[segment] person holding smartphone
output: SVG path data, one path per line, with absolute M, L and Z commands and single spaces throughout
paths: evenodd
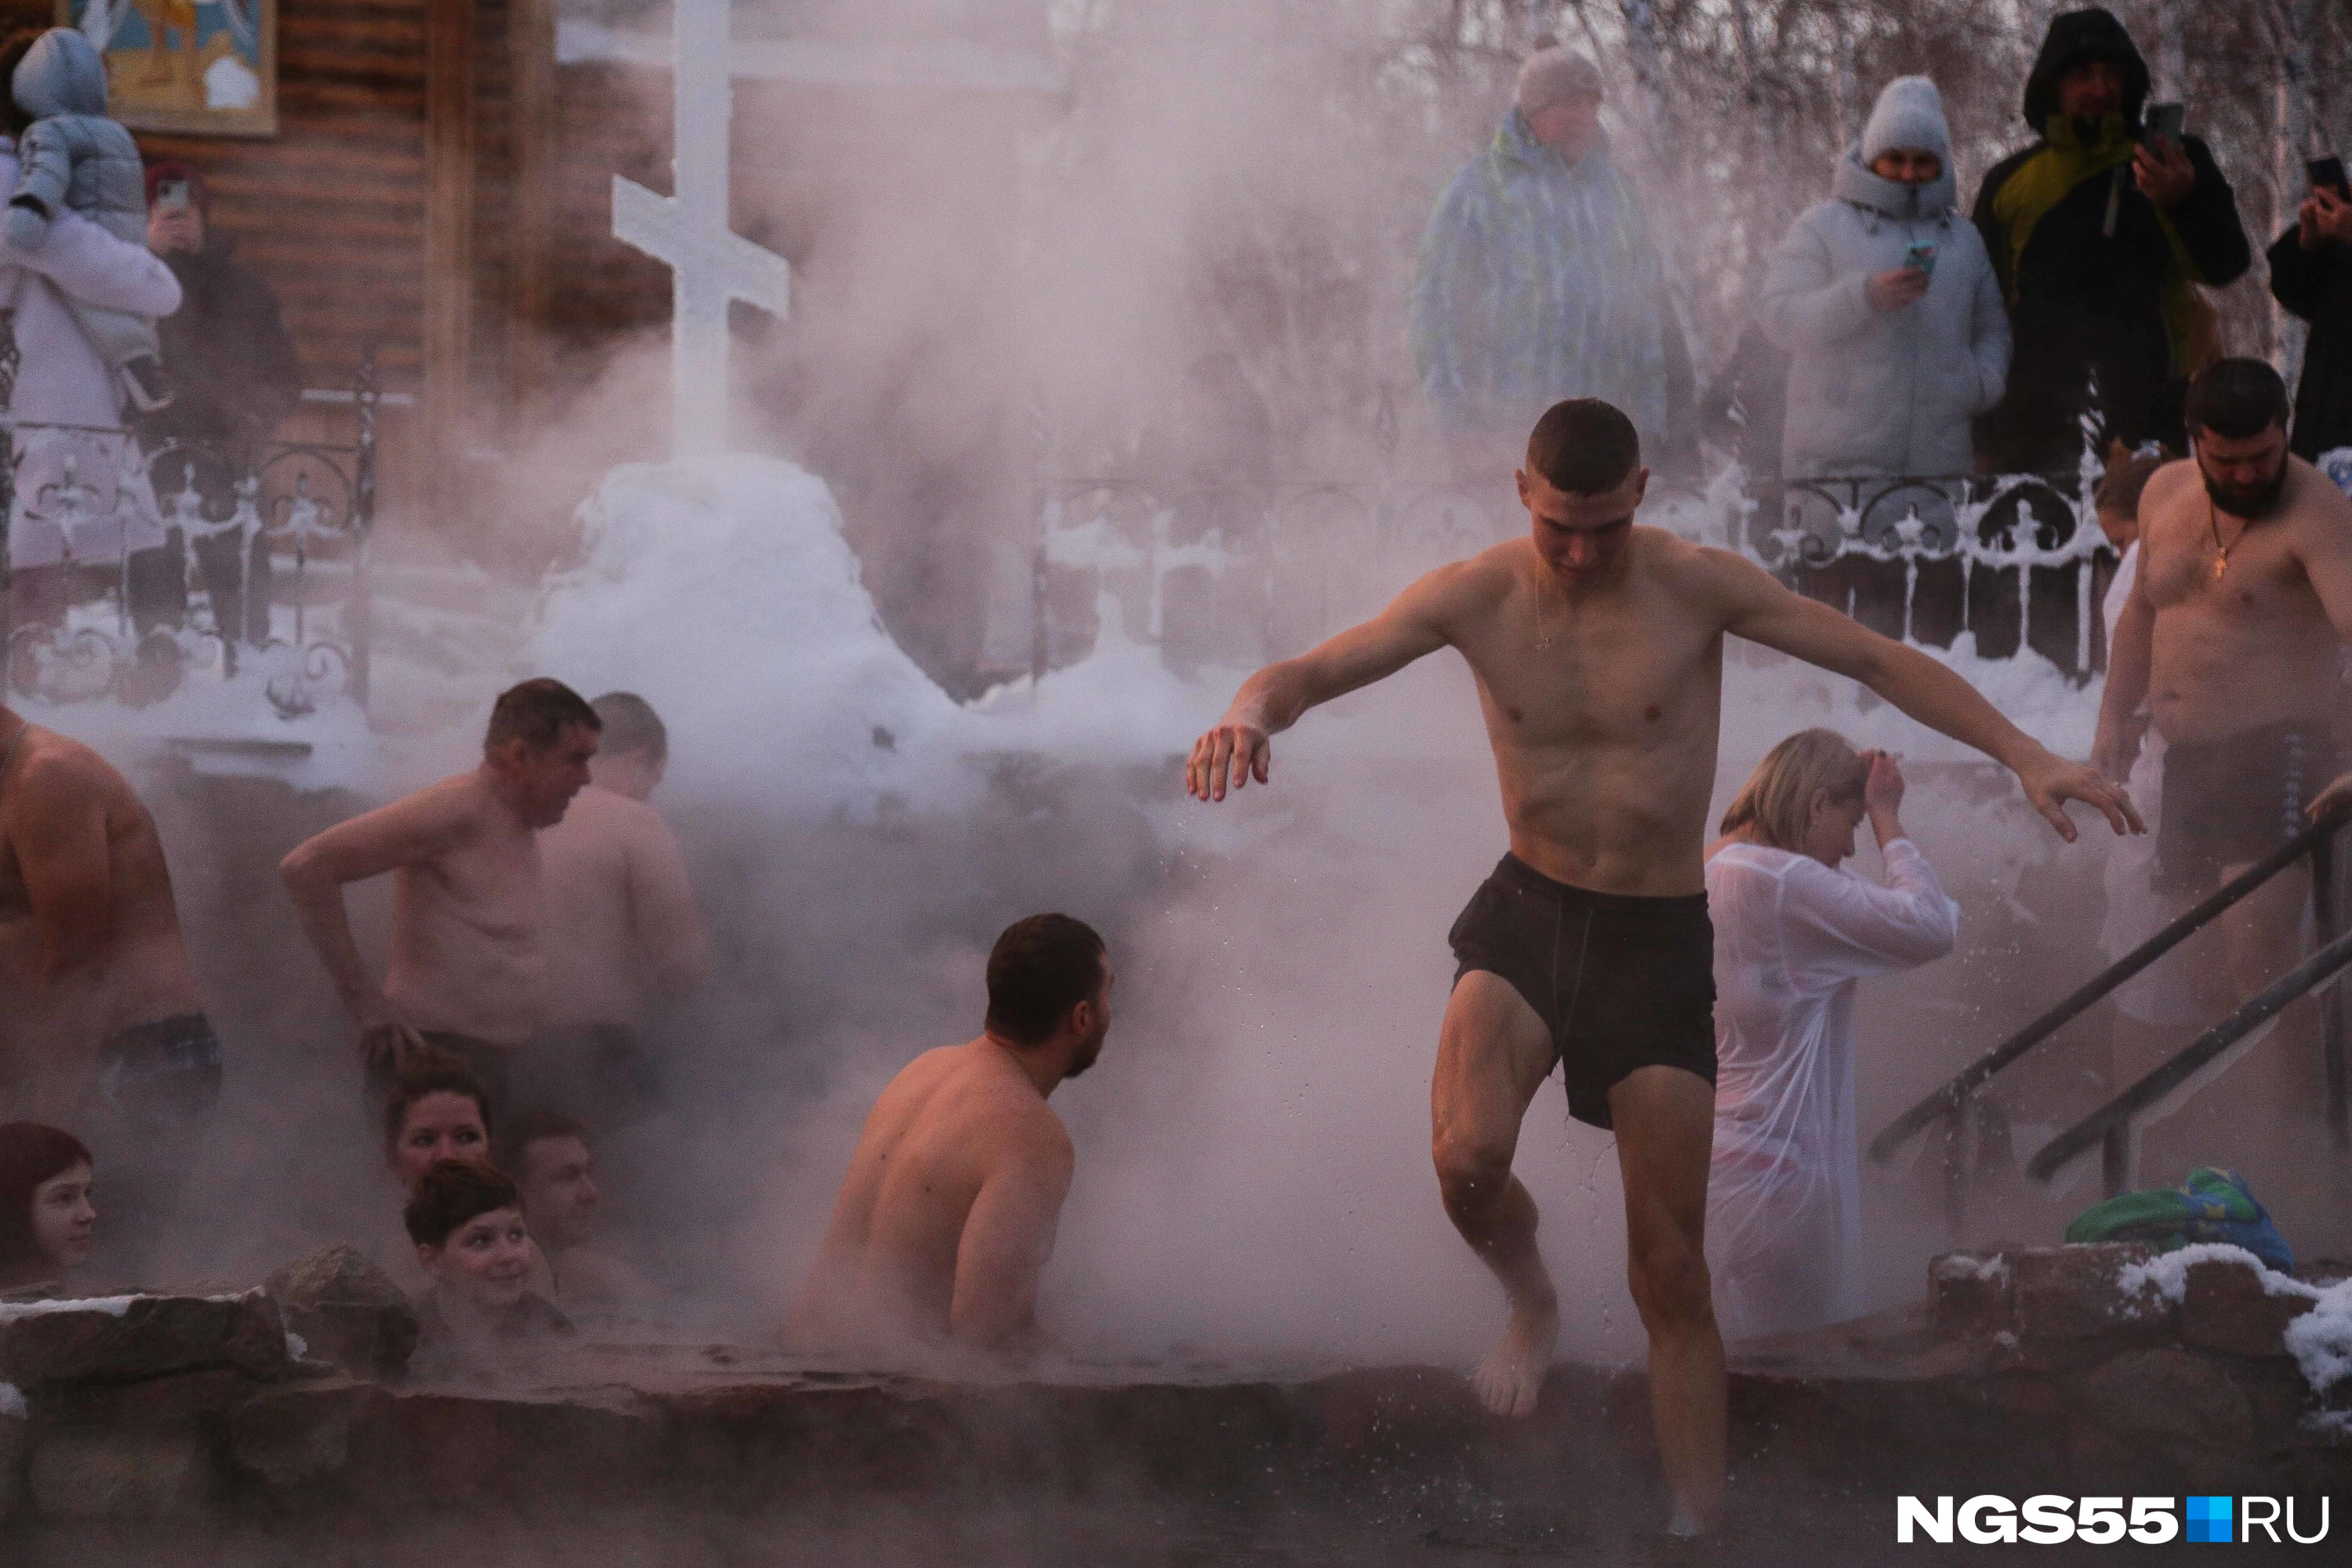
M 1948 128 L 1937 88 L 1923 76 L 1893 80 L 1880 95 L 1859 141 L 1834 164 L 1831 197 L 1802 213 L 1773 254 L 1757 303 L 1757 321 L 1774 344 L 1791 355 L 1781 471 L 1792 480 L 1833 476 L 1962 476 L 1972 471 L 1970 420 L 2001 397 L 2011 354 L 2009 328 L 1992 267 L 1977 231 L 1958 211 Z M 1833 527 L 1826 504 L 1800 526 Z
M 2024 118 L 2039 140 L 1992 168 L 1981 184 L 1973 216 L 2000 279 L 2017 349 L 2005 400 L 1978 426 L 1979 449 L 1988 465 L 2001 471 L 2074 472 L 2084 442 L 2081 419 L 2096 397 L 2101 451 L 2153 441 L 2185 450 L 2181 412 L 2187 377 L 2220 353 L 2212 313 L 2198 289 L 2227 285 L 2248 270 L 2252 257 L 2231 188 L 2203 141 L 2185 132 L 2181 105 L 2149 104 L 2150 72 L 2128 33 L 2110 12 L 2092 7 L 2054 17 L 2024 89 Z
M 2346 168 L 2340 157 L 2314 160 L 2309 166 L 2310 192 L 2298 207 L 2296 217 L 2267 251 L 2272 293 L 2283 308 L 2311 324 L 2295 397 L 2289 448 L 2297 456 L 2315 462 L 2324 452 L 2352 446 L 2352 190 L 2347 189 Z

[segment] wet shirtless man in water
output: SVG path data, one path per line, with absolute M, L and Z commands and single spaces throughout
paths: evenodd
M 1031 1342 L 1038 1277 L 1048 1257 L 1075 1164 L 1071 1140 L 1046 1101 L 1060 1081 L 1084 1073 L 1097 1058 L 1109 1026 L 1110 972 L 1102 941 L 1088 926 L 1066 915 L 1044 914 L 1017 921 L 999 937 L 987 965 L 989 1005 L 982 1034 L 969 1043 L 928 1051 L 898 1073 L 876 1102 L 861 1132 L 819 1254 L 785 1324 L 786 1342 L 803 1347 L 922 1351 L 946 1343 L 994 1353 L 1020 1352 Z
M 87 745 L 37 726 L 0 704 L 0 1120 L 32 1120 L 75 1127 L 96 1144 L 105 1169 L 110 1232 L 141 1231 L 172 1199 L 194 1153 L 221 1085 L 222 1047 L 204 1014 L 181 931 L 167 865 L 152 817 L 121 775 Z
M 1532 534 L 1425 574 L 1376 618 L 1250 678 L 1222 721 L 1195 742 L 1187 768 L 1188 791 L 1207 801 L 1269 777 L 1269 739 L 1311 710 L 1450 645 L 1472 666 L 1496 763 L 1512 849 L 1452 928 L 1459 972 L 1444 1018 L 1433 1087 L 1433 1146 L 1444 1202 L 1457 1228 L 1503 1284 L 1512 1310 L 1504 1339 L 1476 1372 L 1479 1396 L 1496 1414 L 1532 1412 L 1558 1333 L 1558 1299 L 1537 1245 L 1537 1207 L 1510 1169 L 1523 1113 L 1556 1062 L 1563 1065 L 1572 1116 L 1615 1131 L 1627 1211 L 1630 1285 L 1649 1340 L 1654 1417 L 1681 1534 L 1711 1527 L 1725 1487 L 1725 1360 L 1710 1302 L 1702 1235 L 1713 1124 L 1712 936 L 1705 907 L 1703 850 L 1716 765 L 1725 634 L 1745 637 L 1860 681 L 1917 721 L 1990 754 L 2015 773 L 2032 805 L 2070 841 L 2066 800 L 2095 805 L 2120 832 L 2139 826 L 2121 791 L 2086 766 L 2063 762 L 2011 725 L 1949 668 L 1786 589 L 1753 563 L 1632 521 L 1648 482 L 1631 421 L 1606 403 L 1580 398 L 1554 405 L 1536 426 L 1517 483 Z
M 427 1041 L 465 1059 L 504 1110 L 515 1051 L 529 1041 L 546 1012 L 544 906 L 537 832 L 560 821 L 572 797 L 588 783 L 601 722 L 587 701 L 556 680 L 528 679 L 499 696 L 493 709 L 479 766 L 329 829 L 293 849 L 279 869 L 303 925 L 356 1026 L 373 1082 L 382 1088 L 400 1057 Z M 396 875 L 386 977 L 379 987 L 357 950 L 343 899 L 343 886 L 389 872 Z

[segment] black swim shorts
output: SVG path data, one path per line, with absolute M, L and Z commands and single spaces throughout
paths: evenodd
M 2305 814 L 2309 803 L 2336 774 L 2337 762 L 2333 735 L 2325 724 L 2288 722 L 2264 727 L 2216 742 L 2172 746 L 2166 752 L 2157 850 L 2157 886 L 2168 892 L 2204 892 L 2218 885 L 2225 868 L 2260 860 L 2309 826 Z
M 1548 1026 L 1562 1068 L 1572 1117 L 1604 1130 L 1612 1125 L 1608 1091 L 1638 1068 L 1659 1065 L 1682 1068 L 1715 1083 L 1713 934 L 1705 893 L 1661 899 L 1588 891 L 1549 878 L 1507 854 L 1458 917 L 1448 937 L 1459 964 L 1455 980 L 1473 970 L 1488 971 L 1509 982 Z

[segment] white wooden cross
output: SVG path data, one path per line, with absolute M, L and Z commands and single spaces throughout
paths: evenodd
M 728 306 L 738 299 L 783 317 L 789 310 L 790 270 L 785 259 L 731 232 L 730 211 L 730 0 L 676 0 L 674 11 L 674 196 L 665 197 L 616 174 L 613 181 L 614 233 L 622 241 L 668 264 L 673 271 L 674 458 L 709 455 L 725 448 L 728 398 Z

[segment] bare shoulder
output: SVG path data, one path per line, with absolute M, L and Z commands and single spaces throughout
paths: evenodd
M 1745 556 L 1720 547 L 1702 544 L 1664 530 L 1638 525 L 1632 535 L 1637 568 L 1661 589 L 1676 597 L 1721 610 L 1780 590 L 1780 584 L 1761 565 Z
M 1420 600 L 1427 608 L 1444 615 L 1476 614 L 1492 609 L 1505 599 L 1532 566 L 1532 545 L 1524 539 L 1512 539 L 1494 545 L 1472 556 L 1427 571 L 1406 590 L 1406 598 Z
M 2295 521 L 2302 542 L 2340 553 L 2352 546 L 2352 500 L 2321 471 L 2300 458 L 2289 458 L 2291 493 L 2290 513 Z
M 2181 458 L 2165 464 L 2151 475 L 2143 492 L 2140 508 L 2141 521 L 2144 528 L 2152 516 L 2159 512 L 2177 509 L 2193 495 L 2201 483 L 2196 464 L 2192 459 Z
M 110 795 L 129 791 L 126 780 L 100 754 L 85 743 L 50 730 L 37 728 L 26 737 L 12 783 L 30 795 L 66 791 L 83 795 L 94 791 Z

